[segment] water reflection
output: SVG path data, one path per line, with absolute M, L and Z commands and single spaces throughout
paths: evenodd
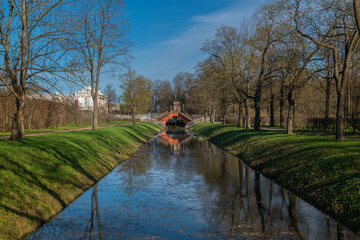
M 102 180 L 94 188 L 87 192 L 52 221 L 39 230 L 31 239 L 335 239 L 359 239 L 356 235 L 338 225 L 332 220 L 289 192 L 255 172 L 240 160 L 228 154 L 206 141 L 199 141 L 189 131 L 172 131 L 165 132 L 144 145 L 133 157 Z M 88 212 L 91 204 L 90 221 Z M 101 207 L 101 222 L 99 204 Z
M 101 234 L 101 223 L 99 206 L 98 195 L 98 184 L 94 184 L 96 185 L 93 188 L 93 192 L 91 195 L 91 217 L 89 226 L 89 230 L 85 232 L 90 234 L 88 235 L 86 234 L 83 239 L 90 239 L 88 240 L 96 239 L 96 232 L 98 236 L 98 239 L 102 239 Z M 95 215 L 96 213 L 96 217 L 97 229 L 95 229 Z
M 171 130 L 163 131 L 160 135 L 161 138 L 160 139 L 162 143 L 163 144 L 171 147 L 172 150 L 174 155 L 179 154 L 182 149 L 181 148 L 182 144 L 186 143 L 188 141 L 184 141 L 190 137 L 190 135 L 188 131 L 179 129 L 181 130 Z
M 140 155 L 132 158 L 120 166 L 118 168 L 119 175 L 125 192 L 130 196 L 134 195 L 138 191 L 145 188 L 151 184 L 152 180 L 151 176 L 149 176 L 148 171 L 151 166 L 151 162 L 149 157 Z

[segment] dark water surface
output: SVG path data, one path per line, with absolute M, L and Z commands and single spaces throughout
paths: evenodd
M 201 141 L 184 130 L 173 130 L 153 138 L 146 144 L 129 160 L 118 167 L 64 210 L 55 218 L 30 237 L 32 239 L 198 239 L 359 239 L 356 235 L 340 226 L 336 222 L 273 182 L 252 170 L 238 159 L 228 154 L 206 141 Z

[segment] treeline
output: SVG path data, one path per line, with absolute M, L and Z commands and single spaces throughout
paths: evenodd
M 256 11 L 251 20 L 244 20 L 239 27 L 223 26 L 217 30 L 214 38 L 206 41 L 201 49 L 208 57 L 199 63 L 194 74 L 182 73 L 174 79 L 174 91 L 183 102 L 185 111 L 200 113 L 210 117 L 211 121 L 231 119 L 241 127 L 258 129 L 263 125 L 287 127 L 288 134 L 292 134 L 294 126 L 319 130 L 336 130 L 336 140 L 343 140 L 344 127 L 354 130 L 359 130 L 360 78 L 359 70 L 360 62 L 358 19 L 354 10 L 360 10 L 357 1 L 294 0 L 290 1 L 280 0 L 268 2 Z M 160 86 L 155 99 L 160 99 L 166 97 Z M 177 85 L 178 78 L 182 84 Z
M 13 100 L 2 100 L 12 105 L 6 107 L 12 111 L 11 121 L 1 112 L 7 129 L 10 121 L 12 125 L 10 139 L 15 140 L 25 138 L 25 128 L 34 126 L 36 121 L 45 122 L 55 122 L 47 117 L 50 113 L 46 110 L 47 106 L 53 104 L 54 117 L 59 110 L 57 118 L 62 119 L 68 108 L 67 103 L 62 107 L 55 102 L 41 101 L 38 97 L 33 101 L 32 95 L 38 96 L 44 93 L 47 95 L 62 91 L 60 89 L 87 86 L 91 86 L 90 94 L 93 104 L 91 120 L 94 130 L 97 129 L 99 118 L 99 87 L 105 66 L 117 64 L 117 69 L 127 61 L 128 50 L 132 43 L 128 41 L 127 36 L 129 25 L 125 17 L 123 0 L 34 0 L 30 1 L 24 0 L 5 0 L 0 2 L 0 90 L 5 89 L 6 94 L 11 94 Z M 38 115 L 33 112 L 34 124 L 26 114 L 34 106 L 34 110 L 41 110 Z M 53 124 L 39 124 L 39 126 L 48 126 Z
M 67 101 L 61 102 L 55 99 L 35 98 L 28 98 L 25 100 L 24 117 L 24 127 L 28 130 L 37 129 L 56 128 L 73 124 L 76 125 L 89 125 L 93 122 L 91 120 L 92 116 L 91 111 L 81 111 L 77 104 L 71 101 Z M 16 112 L 15 98 L 7 93 L 0 93 L 0 132 L 11 132 L 14 121 L 14 115 Z M 99 115 L 99 122 L 104 124 L 107 119 L 107 115 L 105 109 L 101 109 L 100 112 L 103 113 Z

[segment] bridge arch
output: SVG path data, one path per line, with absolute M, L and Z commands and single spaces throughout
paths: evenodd
M 174 117 L 176 117 L 180 118 L 184 121 L 185 125 L 192 121 L 192 119 L 184 114 L 179 112 L 171 112 L 168 114 L 160 120 L 164 125 L 164 127 L 169 120 L 170 119 Z

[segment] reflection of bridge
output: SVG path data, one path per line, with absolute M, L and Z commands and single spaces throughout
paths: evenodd
M 165 126 L 169 119 L 174 118 L 180 118 L 184 121 L 185 125 L 186 125 L 193 120 L 192 119 L 188 114 L 182 112 L 176 111 L 172 111 L 170 112 L 166 112 L 161 115 L 156 119 L 164 124 L 164 126 Z
M 185 131 L 184 130 L 184 134 L 179 137 L 173 136 L 172 137 L 171 133 L 169 137 L 168 132 L 164 131 L 161 135 L 162 138 L 166 140 L 168 144 L 172 145 L 176 145 L 188 138 L 190 135 Z
M 169 146 L 173 152 L 174 155 L 178 155 L 180 152 L 182 148 L 182 145 L 188 143 L 191 139 L 190 135 L 185 131 L 183 130 L 177 130 L 173 131 L 163 131 L 163 132 L 160 136 L 160 140 L 164 145 Z

